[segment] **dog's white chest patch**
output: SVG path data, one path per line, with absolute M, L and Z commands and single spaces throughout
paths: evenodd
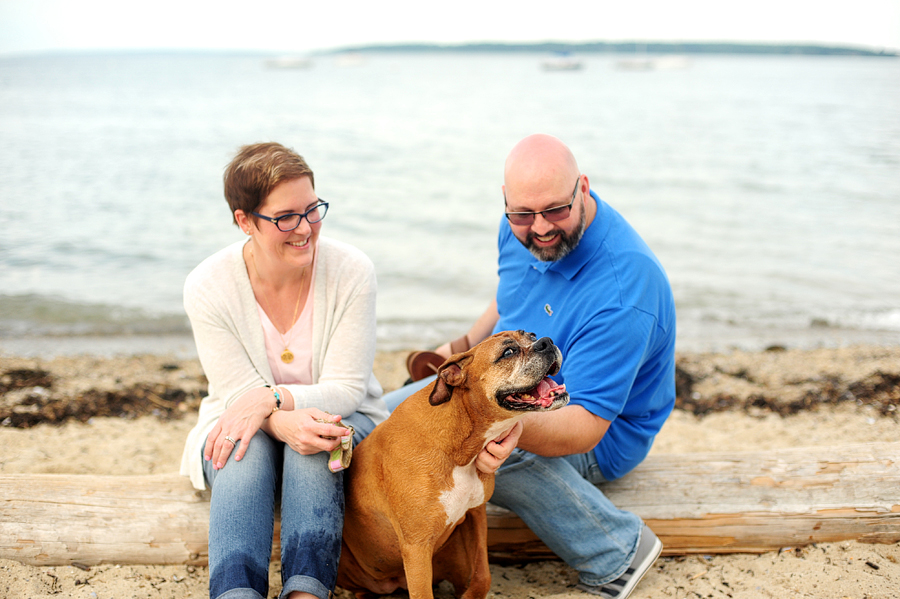
M 473 460 L 469 465 L 455 467 L 452 474 L 452 484 L 451 488 L 441 493 L 439 500 L 447 515 L 447 526 L 451 525 L 459 521 L 468 510 L 485 503 L 484 487 L 479 477 Z M 485 434 L 484 443 L 485 445 L 503 432 L 510 430 L 517 420 L 521 419 L 521 414 L 509 419 L 494 423 Z
M 474 462 L 468 465 L 455 467 L 452 474 L 453 482 L 451 488 L 441 493 L 439 502 L 443 505 L 447 518 L 446 524 L 449 526 L 459 521 L 468 510 L 485 502 L 484 487 L 478 476 Z

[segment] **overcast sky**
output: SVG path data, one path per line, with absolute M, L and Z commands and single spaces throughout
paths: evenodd
M 242 49 L 301 52 L 365 44 L 408 42 L 532 41 L 659 40 L 698 41 L 799 42 L 900 49 L 900 0 L 760 0 L 737 2 L 730 0 L 520 0 L 516 1 L 456 0 L 441 3 L 418 0 L 174 0 L 0 0 L 0 54 L 63 50 L 160 48 L 183 49 Z

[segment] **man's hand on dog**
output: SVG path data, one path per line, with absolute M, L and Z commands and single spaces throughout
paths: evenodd
M 504 462 L 509 456 L 517 444 L 523 430 L 523 426 L 522 422 L 517 422 L 512 429 L 489 442 L 479 454 L 475 462 L 476 468 L 481 472 L 488 474 L 493 474 Z

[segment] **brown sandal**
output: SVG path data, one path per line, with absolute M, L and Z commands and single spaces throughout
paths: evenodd
M 432 375 L 437 374 L 438 368 L 445 360 L 441 355 L 431 351 L 416 351 L 410 353 L 407 358 L 407 369 L 410 375 L 410 382 L 417 381 Z
M 406 364 L 410 378 L 403 384 L 408 384 L 438 373 L 439 366 L 445 361 L 444 357 L 432 351 L 415 351 L 408 354 Z M 450 342 L 451 354 L 456 354 L 466 351 L 471 348 L 467 334 Z

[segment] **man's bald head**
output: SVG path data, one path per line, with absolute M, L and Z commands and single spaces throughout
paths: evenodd
M 580 173 L 575 157 L 569 148 L 558 138 L 544 134 L 534 134 L 523 139 L 512 149 L 506 160 L 504 172 L 504 180 L 507 197 L 514 195 L 521 190 L 533 194 L 545 193 L 556 187 L 570 187 L 572 182 Z

